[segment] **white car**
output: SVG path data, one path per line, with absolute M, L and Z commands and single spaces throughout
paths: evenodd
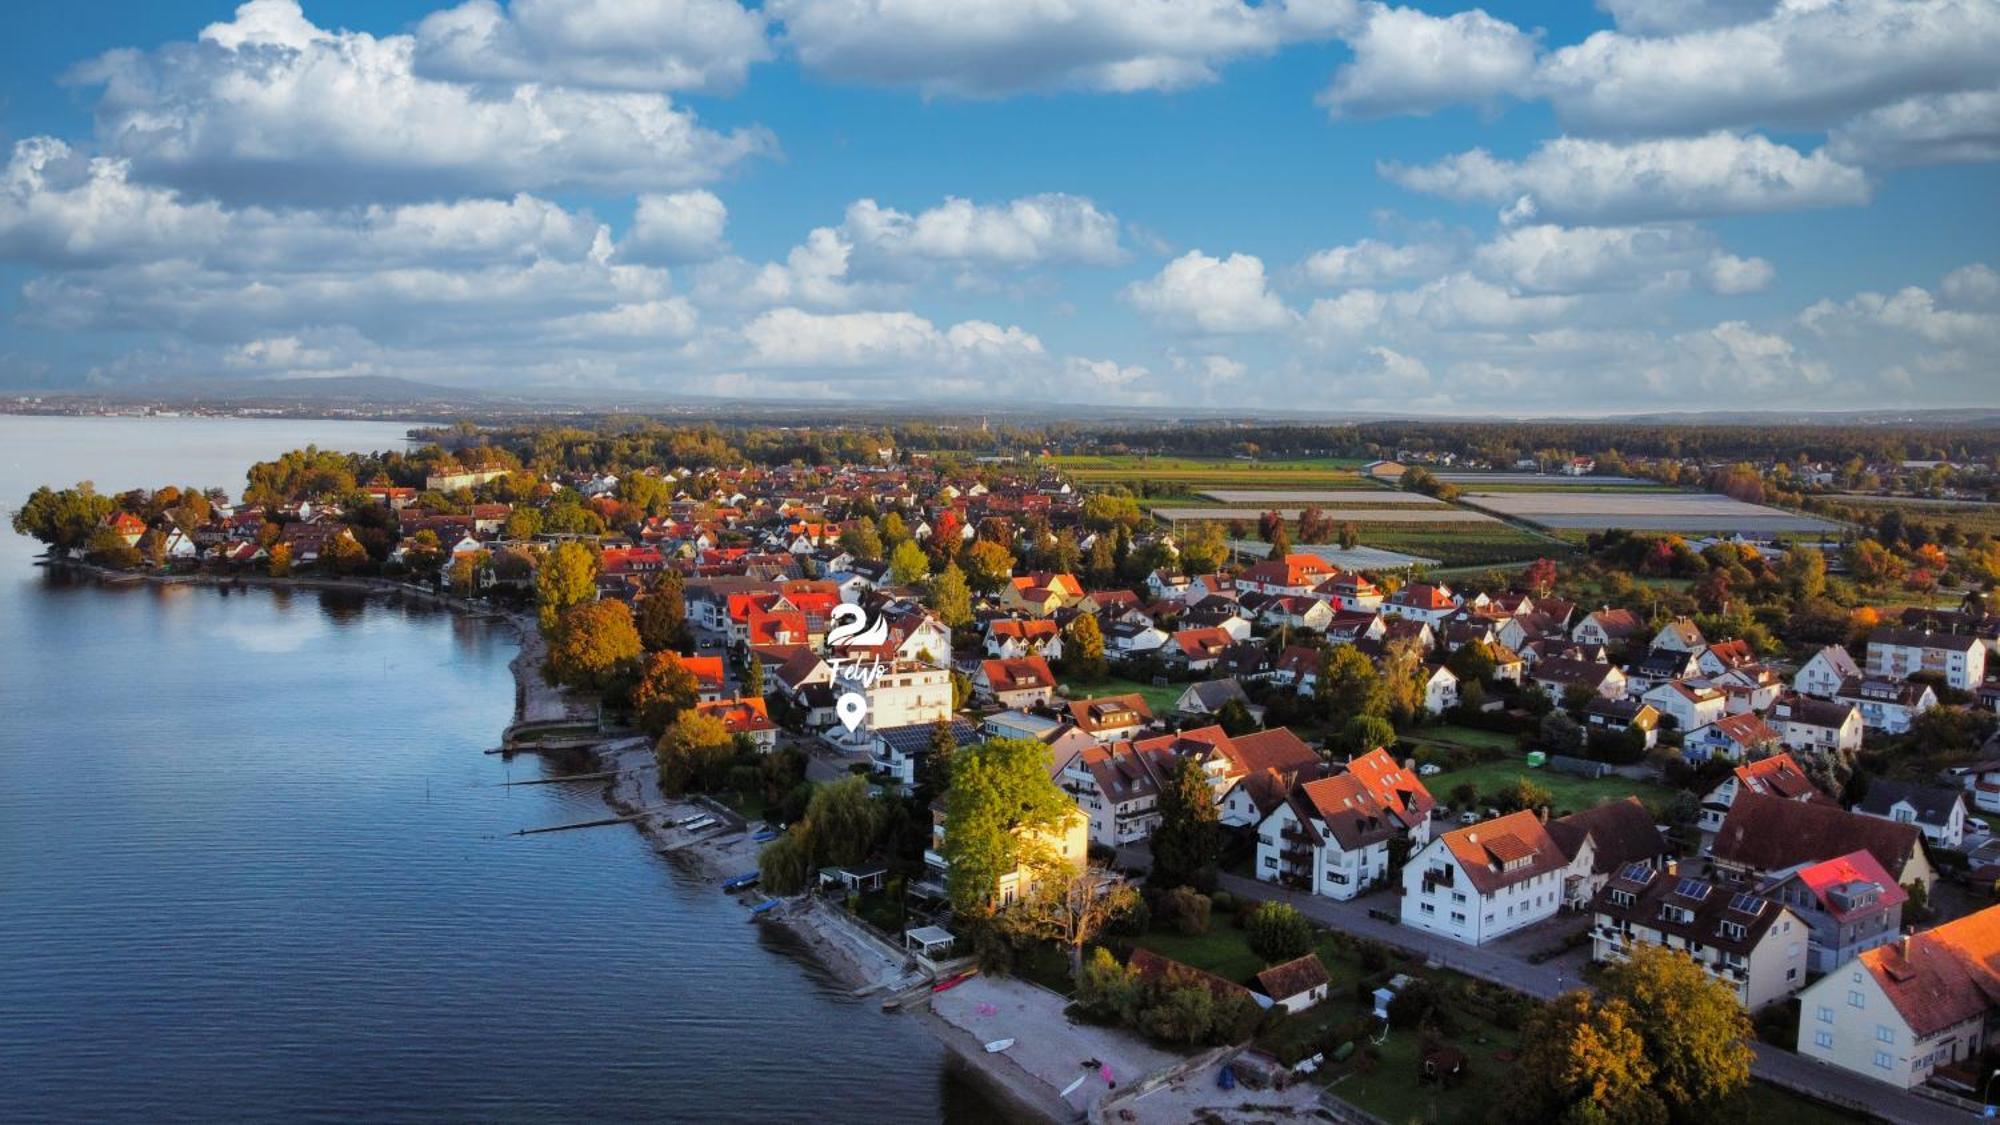
M 1419 766 L 1417 771 L 1419 775 L 1425 777 L 1434 776 L 1443 772 L 1441 767 L 1433 763 L 1426 763 Z

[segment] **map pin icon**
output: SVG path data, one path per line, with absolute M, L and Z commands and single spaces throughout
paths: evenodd
M 850 733 L 856 729 L 867 711 L 867 702 L 865 697 L 859 693 L 849 692 L 840 696 L 836 703 L 836 712 L 839 719 Z

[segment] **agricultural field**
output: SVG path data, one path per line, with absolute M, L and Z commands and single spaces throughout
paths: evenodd
M 1741 502 L 1719 494 L 1686 492 L 1659 493 L 1618 491 L 1472 492 L 1462 497 L 1464 503 L 1553 530 L 1601 530 L 1611 528 L 1679 532 L 1733 532 L 1774 534 L 1834 532 L 1841 526 L 1828 520 L 1789 513 L 1775 508 Z
M 1907 521 L 1933 527 L 1954 526 L 1967 535 L 1979 532 L 2000 537 L 2000 504 L 1966 501 L 1949 502 L 1906 497 L 1882 497 L 1842 496 L 1835 499 L 1838 503 L 1860 509 L 1874 519 L 1888 511 L 1896 511 Z
M 1478 512 L 1442 506 L 1431 508 L 1392 507 L 1366 508 L 1349 506 L 1322 509 L 1320 515 L 1326 520 L 1335 522 L 1420 524 L 1466 523 L 1497 523 L 1493 516 Z M 1290 521 L 1298 518 L 1303 509 L 1295 507 L 1279 507 L 1274 509 L 1215 507 L 1174 507 L 1153 507 L 1153 515 L 1168 521 L 1226 521 L 1240 519 L 1254 522 L 1262 511 L 1273 510 L 1283 519 Z
M 1386 571 L 1418 566 L 1432 567 L 1439 565 L 1441 560 L 1365 546 L 1343 549 L 1335 545 L 1295 545 L 1294 552 L 1313 555 L 1343 570 Z M 1250 539 L 1228 540 L 1231 550 L 1252 560 L 1261 558 L 1268 554 L 1271 545 L 1260 540 Z
M 1434 472 L 1436 479 L 1472 489 L 1549 491 L 1553 490 L 1638 489 L 1666 489 L 1670 487 L 1647 479 L 1624 476 L 1591 476 L 1575 477 L 1558 475 L 1481 471 L 1447 471 Z
M 1348 505 L 1370 506 L 1379 505 L 1437 505 L 1443 502 L 1421 493 L 1396 491 L 1384 488 L 1318 490 L 1278 489 L 1256 490 L 1213 489 L 1202 492 L 1201 496 L 1221 504 L 1268 506 L 1286 504 L 1343 506 Z
M 1157 494 L 1160 485 L 1172 485 L 1189 492 L 1215 487 L 1265 487 L 1355 486 L 1363 481 L 1356 470 L 1361 462 L 1350 459 L 1322 458 L 1258 461 L 1248 461 L 1225 458 L 1198 458 L 1078 455 L 1052 458 L 1053 466 L 1078 485 L 1150 485 Z

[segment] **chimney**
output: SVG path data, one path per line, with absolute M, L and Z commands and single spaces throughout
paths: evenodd
M 1665 860 L 1663 868 L 1664 874 L 1670 877 L 1676 877 L 1678 872 L 1678 858 L 1670 857 Z
M 1907 962 L 1910 954 L 1911 934 L 1909 928 L 1906 928 L 1904 933 L 1900 936 L 1898 944 L 1899 953 L 1903 960 Z

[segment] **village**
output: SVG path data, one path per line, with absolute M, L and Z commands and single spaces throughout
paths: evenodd
M 651 824 L 677 844 L 727 846 L 721 881 L 765 921 L 818 917 L 864 991 L 928 1018 L 1037 1115 L 1062 1120 L 1547 1120 L 1586 1100 L 1634 1122 L 1687 1113 L 1935 1121 L 1982 1115 L 2000 1059 L 2000 739 L 2000 616 L 1986 609 L 1996 548 L 1987 532 L 1912 530 L 1882 480 L 1940 473 L 1938 461 L 1856 469 L 1726 468 L 1719 491 L 1653 492 L 1679 470 L 1595 451 L 1504 462 L 1401 448 L 1339 468 L 1339 482 L 1240 471 L 1240 450 L 1175 464 L 1152 490 L 1123 452 L 1078 457 L 909 449 L 867 433 L 842 435 L 837 459 L 748 459 L 715 432 L 612 438 L 465 428 L 408 456 L 303 451 L 252 468 L 246 493 L 176 487 L 105 497 L 82 486 L 30 496 L 14 526 L 106 576 L 386 582 L 523 618 L 568 704 L 559 719 L 516 724 L 509 745 L 600 743 L 638 820 L 663 797 L 683 803 Z M 1519 544 L 1506 560 L 1417 556 L 1391 514 L 1477 490 L 1463 534 Z M 1732 535 L 1683 514 L 1726 496 L 1767 513 Z M 1599 495 L 1624 514 L 1656 505 L 1658 525 L 1563 523 Z M 1623 1080 L 1578 1078 L 1568 1060 L 1588 1042 Z M 1893 537 L 1858 516 L 1870 502 L 1895 513 Z M 1930 501 L 1979 502 L 1931 478 Z M 1846 497 L 1804 505 L 1800 486 Z

